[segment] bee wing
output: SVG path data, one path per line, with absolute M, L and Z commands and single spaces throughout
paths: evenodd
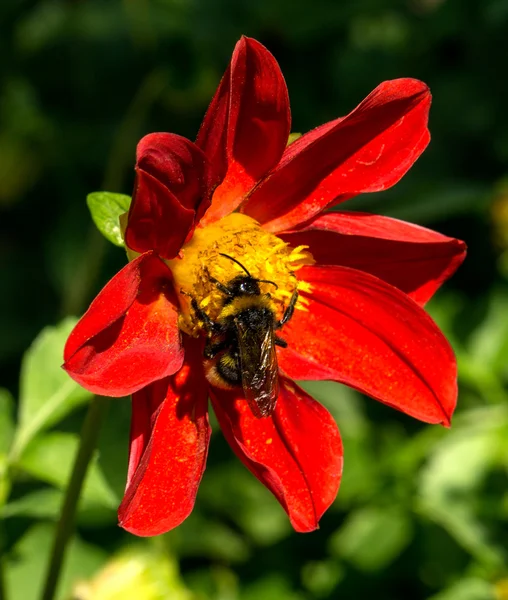
M 243 393 L 254 415 L 259 418 L 269 416 L 274 410 L 279 391 L 278 380 L 278 368 L 276 351 L 274 341 L 274 335 L 272 326 L 264 328 L 253 328 L 236 321 L 237 328 L 241 367 Z

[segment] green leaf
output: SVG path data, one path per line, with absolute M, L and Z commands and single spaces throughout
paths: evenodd
M 54 534 L 52 526 L 45 524 L 39 524 L 30 529 L 16 545 L 5 561 L 7 597 L 11 600 L 25 600 L 38 598 L 42 590 L 43 580 Z M 68 600 L 76 583 L 89 577 L 99 569 L 106 559 L 106 553 L 97 547 L 74 538 L 68 546 L 68 552 L 64 564 L 61 581 L 56 596 L 56 600 Z
M 63 498 L 63 493 L 56 489 L 48 488 L 39 490 L 26 494 L 18 499 L 8 503 L 0 512 L 1 518 L 20 517 L 27 517 L 39 519 L 45 518 L 56 519 L 60 511 Z
M 98 229 L 104 236 L 109 241 L 117 246 L 124 247 L 124 243 L 119 220 L 120 215 L 128 211 L 131 203 L 131 197 L 126 195 L 108 192 L 95 192 L 87 195 L 87 204 L 94 222 Z
M 338 556 L 346 559 L 360 569 L 366 571 L 377 571 L 387 566 L 400 554 L 410 541 L 412 536 L 411 522 L 408 516 L 403 510 L 396 507 L 383 508 L 379 507 L 368 507 L 359 509 L 350 515 L 345 524 L 330 538 L 331 551 Z
M 0 457 L 8 453 L 14 434 L 15 427 L 14 422 L 14 400 L 9 391 L 3 388 L 0 388 Z
M 495 600 L 497 597 L 494 587 L 491 583 L 480 579 L 466 578 L 454 584 L 438 594 L 430 598 L 429 600 Z
M 468 436 L 458 424 L 457 429 L 452 432 L 437 445 L 428 464 L 421 473 L 420 493 L 424 498 L 437 502 L 447 502 L 448 499 L 469 493 L 477 487 L 491 466 L 496 448 L 496 440 L 490 428 L 473 431 L 467 428 Z M 476 411 L 479 419 L 481 411 Z
M 39 432 L 58 422 L 73 410 L 90 399 L 92 395 L 73 381 L 61 367 L 63 359 L 63 350 L 67 337 L 77 321 L 73 318 L 67 318 L 55 327 L 48 327 L 43 330 L 26 353 L 23 359 L 21 371 L 20 394 L 19 423 L 10 455 L 10 462 L 16 462 L 26 446 Z
M 36 438 L 28 445 L 19 460 L 17 466 L 34 477 L 51 484 L 60 489 L 64 489 L 67 485 L 78 447 L 79 439 L 76 434 L 57 432 L 53 432 Z M 119 500 L 110 489 L 98 464 L 96 455 L 90 466 L 85 482 L 82 494 L 82 500 L 89 503 L 102 505 L 115 510 Z
M 508 293 L 504 289 L 493 290 L 489 298 L 488 313 L 471 336 L 468 342 L 468 350 L 473 360 L 499 375 L 506 376 L 508 372 Z
M 455 540 L 462 547 L 484 565 L 490 568 L 500 568 L 505 559 L 504 551 L 490 540 L 490 535 L 485 523 L 475 512 L 479 502 L 483 483 L 496 464 L 502 461 L 508 449 L 508 412 L 505 406 L 492 406 L 485 408 L 472 410 L 463 414 L 455 421 L 453 430 L 437 444 L 426 467 L 421 471 L 417 509 L 429 519 L 441 525 Z

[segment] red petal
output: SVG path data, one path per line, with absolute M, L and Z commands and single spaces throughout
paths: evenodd
M 284 78 L 276 61 L 266 48 L 254 39 L 242 37 L 236 46 L 230 63 L 206 114 L 196 141 L 197 145 L 201 147 L 218 172 L 226 178 L 214 194 L 213 203 L 204 218 L 204 223 L 210 223 L 234 211 L 248 191 L 272 168 L 277 164 L 285 148 L 290 130 L 290 114 L 288 94 Z
M 128 484 L 124 498 L 119 508 L 119 524 L 128 531 L 139 536 L 149 536 L 162 534 L 179 525 L 192 511 L 199 484 L 205 467 L 211 431 L 207 415 L 208 386 L 203 374 L 201 353 L 187 343 L 185 363 L 178 374 L 156 383 L 133 396 L 133 416 Z
M 412 79 L 399 79 L 382 83 L 354 110 L 346 117 L 327 124 L 303 136 L 288 147 L 276 169 L 250 196 L 241 210 L 262 223 L 266 229 L 276 232 L 290 229 L 314 217 L 327 207 L 361 193 L 384 190 L 393 185 L 406 173 L 427 146 L 430 138 L 427 128 L 428 113 L 431 100 L 430 92 L 424 83 Z
M 145 136 L 139 143 L 137 149 L 136 182 L 125 237 L 128 246 L 139 253 L 154 249 L 163 257 L 169 259 L 174 258 L 185 241 L 192 233 L 195 224 L 210 204 L 212 193 L 219 180 L 218 175 L 213 173 L 203 152 L 195 144 L 184 138 L 170 133 L 155 133 Z
M 177 321 L 178 317 L 177 304 L 173 291 L 170 271 L 160 259 L 151 253 L 146 253 L 124 267 L 102 290 L 69 336 L 64 353 L 64 368 L 74 380 L 93 393 L 111 396 L 123 396 L 131 394 L 152 382 L 174 373 L 181 367 L 183 358 Z
M 457 391 L 457 372 L 454 354 L 446 339 L 425 311 L 398 289 L 369 274 L 343 267 L 303 267 L 298 276 L 312 285 L 310 295 L 303 293 L 309 300 L 308 311 L 296 310 L 292 320 L 284 327 L 282 334 L 288 343 L 288 348 L 278 352 L 280 368 L 289 376 L 301 379 L 331 379 L 347 384 L 409 415 L 426 422 L 449 424 L 456 403 Z
M 347 213 L 335 212 L 319 216 L 303 229 L 295 232 L 280 234 L 282 238 L 294 247 L 301 245 L 307 245 L 318 265 L 332 265 L 345 266 L 370 273 L 403 291 L 419 304 L 425 304 L 446 279 L 453 274 L 465 258 L 466 246 L 462 241 L 445 236 L 425 228 L 398 220 L 380 216 L 361 213 Z
M 144 452 L 149 442 L 153 426 L 161 405 L 165 398 L 169 384 L 169 378 L 165 378 L 155 382 L 132 394 L 132 409 L 130 439 L 128 472 L 127 477 L 126 489 L 128 488 L 133 477 L 138 467 Z
M 338 428 L 328 411 L 290 380 L 281 377 L 280 394 L 272 417 L 255 418 L 246 401 L 233 391 L 211 389 L 211 398 L 217 418 L 225 436 L 235 453 L 245 465 L 276 497 L 288 514 L 294 528 L 300 533 L 315 530 L 321 517 L 337 495 L 342 471 L 343 455 L 342 445 Z
M 193 230 L 195 219 L 195 211 L 184 207 L 178 200 L 160 181 L 144 171 L 137 169 L 134 193 L 129 213 L 128 225 L 125 234 L 125 242 L 128 247 L 138 252 L 145 252 L 153 249 L 161 256 L 168 259 L 175 258 L 188 236 Z

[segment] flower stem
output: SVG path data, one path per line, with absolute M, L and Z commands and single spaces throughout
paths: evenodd
M 100 427 L 107 404 L 107 399 L 100 396 L 95 396 L 90 403 L 81 431 L 80 445 L 77 453 L 69 483 L 67 487 L 60 517 L 57 526 L 43 592 L 40 600 L 53 600 L 55 595 L 68 543 L 73 533 L 75 516 L 83 484 L 97 443 Z

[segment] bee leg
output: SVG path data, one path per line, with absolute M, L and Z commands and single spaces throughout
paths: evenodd
M 275 335 L 274 338 L 274 343 L 279 346 L 283 348 L 287 348 L 288 345 L 287 341 L 279 337 L 280 336 Z
M 217 323 L 211 320 L 209 316 L 200 308 L 195 298 L 191 298 L 191 305 L 198 319 L 202 321 L 207 332 L 210 333 L 217 334 L 222 332 L 222 327 Z
M 292 296 L 289 304 L 285 310 L 284 314 L 281 320 L 277 321 L 275 329 L 279 329 L 286 323 L 290 320 L 294 312 L 297 300 L 298 300 L 298 293 L 297 289 L 295 289 Z
M 185 295 L 191 298 L 191 305 L 196 317 L 203 322 L 204 326 L 208 333 L 212 333 L 216 334 L 221 333 L 222 327 L 217 323 L 211 320 L 210 318 L 199 306 L 196 299 L 190 294 L 182 290 L 181 289 L 181 294 Z
M 220 282 L 215 278 L 211 276 L 207 268 L 205 266 L 205 272 L 208 277 L 210 282 L 214 283 L 219 290 L 223 293 L 228 296 L 232 296 L 233 295 L 229 288 Z
M 216 343 L 212 343 L 209 339 L 205 346 L 204 353 L 204 357 L 208 359 L 212 359 L 220 352 L 228 348 L 229 344 L 228 340 L 224 340 Z

